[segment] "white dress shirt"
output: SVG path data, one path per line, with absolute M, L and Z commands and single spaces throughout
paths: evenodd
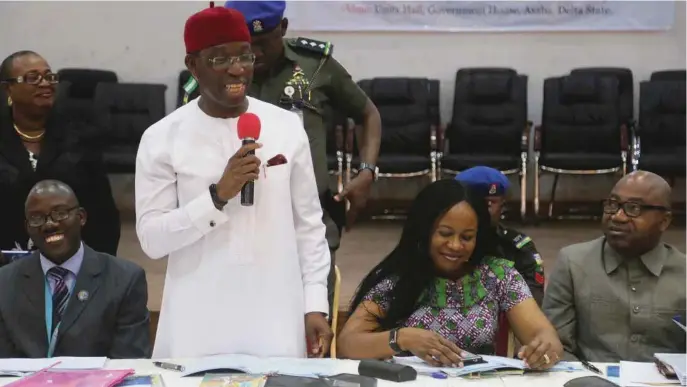
M 169 255 L 159 324 L 153 358 L 190 357 L 229 353 L 275 356 L 304 357 L 306 353 L 304 314 L 310 312 L 328 312 L 327 281 L 330 259 L 307 135 L 297 114 L 249 97 L 249 111 L 261 118 L 260 148 L 255 153 L 262 162 L 260 179 L 255 182 L 254 206 L 247 207 L 240 204 L 240 194 L 229 201 L 222 211 L 215 209 L 208 186 L 219 181 L 230 158 L 242 145 L 237 135 L 237 120 L 208 117 L 198 106 L 197 99 L 178 109 L 149 128 L 144 134 L 138 150 L 135 181 L 137 232 L 143 250 L 154 260 Z M 287 164 L 263 168 L 267 161 L 280 153 L 286 158 Z

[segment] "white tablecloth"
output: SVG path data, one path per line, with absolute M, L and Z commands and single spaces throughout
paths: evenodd
M 378 387 L 400 386 L 407 387 L 461 387 L 465 386 L 476 387 L 492 386 L 497 387 L 561 387 L 569 380 L 583 376 L 596 375 L 586 370 L 574 372 L 555 372 L 522 376 L 506 376 L 499 378 L 492 378 L 481 380 L 468 380 L 460 378 L 451 378 L 443 380 L 436 379 L 426 376 L 418 376 L 417 381 L 402 383 L 396 383 L 380 380 L 378 382 Z M 199 387 L 202 377 L 191 377 L 179 378 L 179 372 L 163 370 L 154 366 L 151 360 L 111 360 L 107 362 L 106 368 L 113 369 L 135 369 L 137 374 L 161 374 L 166 387 Z M 357 374 L 358 362 L 349 360 L 337 360 L 340 367 L 337 373 L 346 373 Z M 0 386 L 4 386 L 18 378 L 0 377 Z M 184 359 L 178 359 L 169 361 L 176 364 L 184 364 L 188 362 Z M 607 364 L 600 364 L 595 365 L 605 373 Z

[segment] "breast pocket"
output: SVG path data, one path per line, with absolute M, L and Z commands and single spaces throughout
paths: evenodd
M 625 318 L 627 311 L 624 310 L 622 302 L 616 299 L 609 299 L 597 297 L 591 297 L 589 300 L 589 307 L 590 311 L 587 323 L 590 331 L 599 334 L 606 332 L 615 332 L 617 326 L 626 325 Z

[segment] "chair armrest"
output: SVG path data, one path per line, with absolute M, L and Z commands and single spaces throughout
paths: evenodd
M 629 133 L 627 125 L 623 124 L 620 127 L 620 139 L 621 151 L 627 151 L 629 147 Z
M 439 130 L 437 126 L 437 125 L 432 124 L 434 125 L 430 125 L 430 150 L 433 152 L 437 151 L 440 149 L 438 144 L 439 144 L 438 138 L 439 136 Z
M 521 152 L 526 152 L 529 150 L 530 136 L 531 130 L 533 126 L 533 122 L 528 120 L 526 125 L 523 131 L 521 139 Z
M 335 134 L 336 148 L 337 152 L 342 151 L 344 150 L 345 146 L 345 132 L 343 126 L 344 125 L 339 124 L 335 126 Z
M 541 125 L 538 125 L 534 127 L 534 140 L 533 147 L 535 152 L 537 152 L 541 151 L 541 136 L 543 128 Z
M 355 124 L 349 121 L 349 122 L 345 135 L 344 149 L 345 153 L 349 154 L 353 154 L 355 143 Z
M 446 149 L 446 134 L 447 128 L 452 124 L 449 122 L 445 124 L 441 124 L 438 126 L 437 135 L 437 146 L 436 150 L 441 153 L 443 153 Z

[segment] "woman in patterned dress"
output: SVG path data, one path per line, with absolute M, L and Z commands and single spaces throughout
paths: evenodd
M 563 352 L 557 333 L 536 304 L 525 281 L 509 261 L 495 256 L 495 236 L 484 199 L 470 192 L 455 180 L 440 180 L 422 190 L 412 205 L 398 246 L 364 278 L 352 302 L 350 318 L 345 325 L 338 340 L 339 353 L 344 357 L 356 359 L 374 358 L 379 359 L 388 358 L 403 352 L 409 352 L 434 365 L 462 366 L 463 351 L 484 354 L 493 353 L 499 313 L 505 312 L 515 336 L 524 345 L 517 355 L 532 369 L 546 369 L 558 362 Z
M 94 132 L 91 128 L 62 116 L 54 106 L 58 77 L 40 55 L 30 51 L 21 51 L 8 56 L 0 66 L 0 88 L 4 93 L 4 100 L 0 102 L 0 212 L 2 216 L 0 224 L 0 250 L 33 250 L 33 245 L 26 231 L 24 220 L 24 203 L 31 188 L 39 181 L 47 179 L 61 180 L 73 188 L 82 207 L 86 209 L 89 217 L 82 234 L 85 243 L 97 251 L 115 255 L 120 237 L 120 218 L 112 195 L 110 183 L 101 161 L 100 153 L 83 141 L 84 134 Z

